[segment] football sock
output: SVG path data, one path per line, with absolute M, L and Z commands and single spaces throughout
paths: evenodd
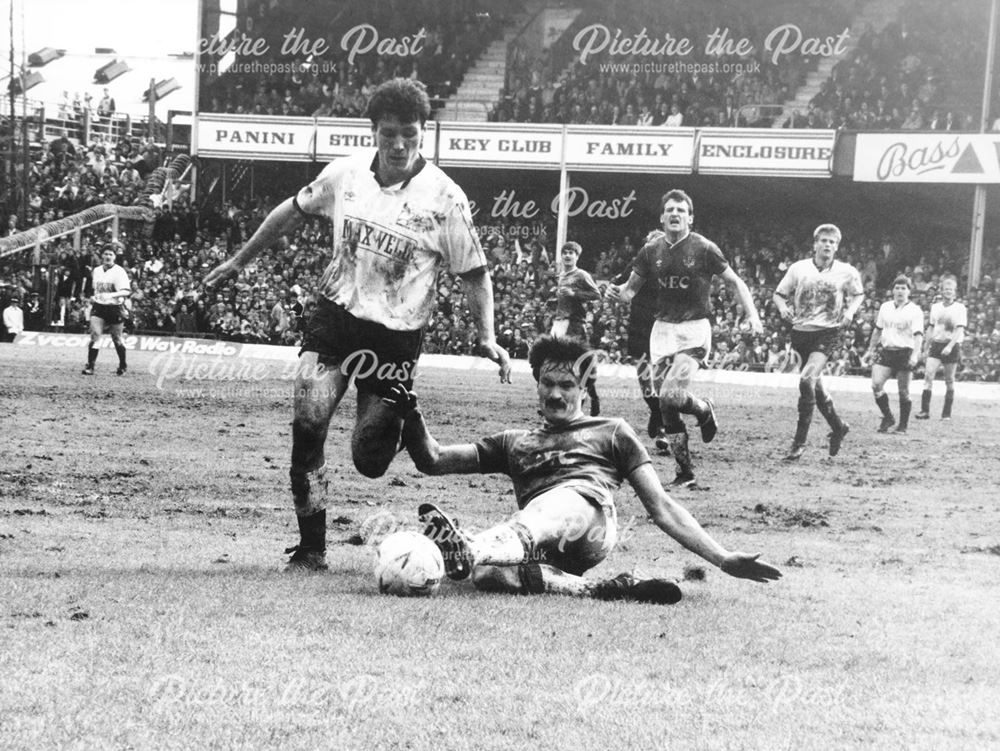
M 697 417 L 699 423 L 706 419 L 709 413 L 708 403 L 688 392 L 685 392 L 683 397 L 677 407 L 680 413 L 693 415 Z
M 676 462 L 678 474 L 693 474 L 693 465 L 691 459 L 688 443 L 688 434 L 685 427 L 682 432 L 667 432 L 665 436 Z
M 594 582 L 577 575 L 570 574 L 556 567 L 545 564 L 541 564 L 536 567 L 541 573 L 541 584 L 543 593 L 579 596 L 589 596 L 590 590 Z M 536 583 L 531 583 L 536 587 Z
M 88 365 L 92 367 L 95 363 L 97 359 L 98 355 L 98 349 L 91 345 L 88 350 Z
M 593 417 L 599 416 L 600 412 L 600 399 L 596 389 L 596 381 L 592 379 L 587 382 L 586 388 L 590 399 L 590 415 Z
M 297 520 L 300 533 L 300 547 L 323 551 L 326 547 L 326 509 L 315 512 L 309 515 L 298 515 Z
M 892 419 L 893 417 L 889 404 L 889 398 L 887 394 L 883 392 L 875 397 L 875 401 L 883 416 L 888 419 Z
M 799 445 L 804 445 L 807 439 L 816 402 L 815 392 L 811 385 L 803 381 L 800 381 L 800 396 L 798 402 L 798 418 L 794 442 Z
M 127 367 L 126 358 L 126 353 L 127 351 L 123 344 L 115 344 L 115 349 L 117 353 L 119 360 L 119 365 L 123 368 Z
M 815 392 L 816 408 L 825 419 L 830 427 L 834 430 L 843 431 L 843 422 L 836 411 L 833 400 L 823 389 L 818 383 Z
M 921 396 L 921 413 L 928 413 L 930 407 L 932 395 L 932 391 L 929 389 L 924 389 Z
M 296 514 L 301 518 L 311 516 L 320 511 L 325 511 L 325 503 L 328 491 L 328 481 L 326 473 L 326 464 L 315 470 L 307 472 L 297 471 L 294 467 L 290 472 L 291 487 Z
M 644 397 L 644 401 L 646 404 L 651 414 L 660 415 L 660 410 L 659 399 L 656 397 L 649 396 L 651 397 Z
M 942 413 L 942 418 L 951 417 L 952 408 L 954 397 L 954 389 L 948 388 L 945 393 L 944 402 Z
M 473 536 L 469 546 L 476 564 L 506 566 L 517 565 L 529 560 L 534 549 L 534 540 L 529 530 L 522 524 L 514 522 L 497 525 Z
M 901 399 L 899 401 L 899 418 L 897 426 L 897 430 L 906 430 L 907 428 L 912 406 L 912 401 L 908 399 Z

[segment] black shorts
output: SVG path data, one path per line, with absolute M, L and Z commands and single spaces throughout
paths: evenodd
M 961 362 L 961 344 L 956 344 L 946 356 L 941 352 L 948 342 L 931 342 L 928 355 L 928 358 L 934 358 L 938 360 L 943 364 L 955 364 Z
M 913 351 L 912 348 L 884 348 L 880 346 L 877 347 L 872 359 L 872 364 L 877 364 L 890 369 L 894 374 L 901 371 L 912 371 L 909 361 Z
M 649 360 L 650 336 L 654 320 L 653 318 L 645 319 L 638 319 L 634 318 L 630 318 L 627 330 L 627 345 L 628 355 L 636 361 L 644 357 Z
M 353 379 L 357 388 L 364 388 L 380 396 L 386 396 L 393 386 L 399 384 L 412 389 L 416 366 L 422 348 L 423 330 L 405 331 L 391 330 L 380 324 L 355 317 L 342 306 L 321 297 L 305 326 L 300 355 L 305 352 L 318 352 L 320 363 L 328 367 L 338 366 L 345 375 Z
M 823 354 L 829 359 L 835 359 L 842 348 L 842 336 L 839 328 L 827 328 L 807 331 L 792 330 L 790 340 L 792 349 L 801 357 L 801 363 L 803 367 L 811 354 L 818 351 Z
M 121 306 L 117 305 L 109 305 L 93 304 L 91 310 L 91 318 L 101 318 L 104 324 L 109 326 L 124 323 L 124 319 Z

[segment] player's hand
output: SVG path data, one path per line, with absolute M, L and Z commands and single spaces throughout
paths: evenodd
M 405 418 L 417 408 L 417 396 L 415 392 L 409 391 L 401 384 L 397 384 L 390 389 L 387 396 L 382 397 L 382 402 L 394 412 L 399 418 Z
M 648 233 L 644 240 L 644 245 L 648 244 L 656 240 L 666 237 L 666 233 L 660 229 L 654 229 Z
M 775 567 L 759 559 L 761 554 L 751 555 L 740 552 L 734 552 L 727 555 L 720 567 L 725 573 L 738 578 L 745 578 L 761 583 L 779 580 L 783 574 Z
M 778 312 L 782 320 L 791 323 L 794 318 L 794 313 L 791 307 L 787 307 L 782 310 Z
M 953 348 L 953 344 L 948 344 L 942 348 L 942 355 L 946 356 L 950 354 Z
M 229 259 L 210 271 L 204 280 L 205 287 L 212 287 L 231 278 L 235 278 L 242 270 L 243 266 L 234 259 Z
M 746 323 L 753 334 L 762 334 L 764 330 L 763 324 L 758 316 L 756 316 L 747 319 Z
M 488 342 L 479 344 L 477 350 L 477 354 L 482 357 L 492 360 L 500 366 L 499 373 L 501 383 L 511 383 L 511 368 L 509 355 L 506 350 L 495 342 Z
M 605 290 L 605 297 L 610 300 L 614 301 L 618 301 L 622 299 L 622 291 L 620 286 L 612 284 L 608 284 Z

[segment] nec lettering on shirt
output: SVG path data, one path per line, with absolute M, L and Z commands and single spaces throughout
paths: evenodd
M 710 298 L 713 276 L 723 274 L 729 265 L 718 246 L 697 233 L 692 232 L 673 246 L 663 237 L 659 237 L 640 249 L 632 269 L 647 281 L 655 280 L 658 290 L 656 319 L 672 323 L 711 318 Z
M 320 292 L 331 301 L 345 307 L 354 316 L 379 323 L 392 330 L 411 331 L 425 327 L 436 304 L 436 280 L 442 267 L 458 275 L 486 265 L 486 260 L 473 225 L 468 202 L 462 190 L 435 165 L 420 160 L 418 172 L 407 181 L 391 186 L 381 186 L 372 172 L 375 165 L 370 153 L 342 158 L 328 165 L 313 183 L 300 190 L 295 202 L 302 212 L 330 219 L 333 237 L 332 258 L 319 283 Z

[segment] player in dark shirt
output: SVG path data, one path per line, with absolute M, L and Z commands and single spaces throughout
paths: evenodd
M 609 286 L 606 293 L 612 299 L 630 300 L 647 283 L 656 283 L 658 290 L 656 318 L 650 336 L 650 354 L 665 432 L 665 439 L 677 463 L 677 474 L 671 485 L 678 487 L 694 487 L 695 482 L 683 413 L 697 417 L 703 442 L 710 442 L 716 436 L 717 428 L 713 401 L 696 396 L 690 389 L 691 380 L 711 350 L 711 316 L 710 297 L 712 278 L 717 275 L 734 288 L 752 333 L 763 333 L 763 328 L 748 287 L 729 265 L 718 246 L 690 229 L 693 219 L 693 203 L 687 194 L 679 190 L 672 190 L 664 195 L 661 202 L 664 235 L 655 237 L 640 250 L 628 281 L 623 285 Z
M 682 596 L 676 582 L 665 579 L 640 579 L 626 573 L 605 581 L 583 578 L 585 572 L 605 559 L 617 540 L 617 514 L 612 493 L 627 479 L 657 526 L 681 544 L 733 576 L 764 582 L 779 579 L 782 573 L 755 555 L 727 551 L 664 491 L 648 455 L 632 428 L 620 418 L 585 418 L 582 409 L 585 381 L 595 353 L 577 340 L 546 336 L 535 343 L 528 358 L 536 381 L 543 424 L 532 430 L 507 430 L 472 443 L 441 446 L 428 432 L 414 395 L 399 386 L 386 401 L 404 420 L 404 442 L 419 471 L 431 474 L 503 472 L 512 478 L 519 510 L 508 520 L 476 534 L 467 534 L 433 504 L 422 504 L 419 511 L 426 533 L 442 549 L 447 574 L 454 579 L 471 578 L 480 590 L 530 594 L 549 593 L 672 604 Z
M 585 343 L 588 342 L 586 319 L 587 312 L 586 303 L 601 298 L 601 291 L 590 274 L 577 266 L 582 249 L 579 243 L 570 241 L 564 244 L 560 252 L 561 270 L 558 275 L 558 282 L 555 301 L 556 309 L 551 328 L 551 335 L 571 337 Z M 596 387 L 596 372 L 587 381 L 586 387 L 590 402 L 590 415 L 595 416 L 600 415 L 600 402 Z

